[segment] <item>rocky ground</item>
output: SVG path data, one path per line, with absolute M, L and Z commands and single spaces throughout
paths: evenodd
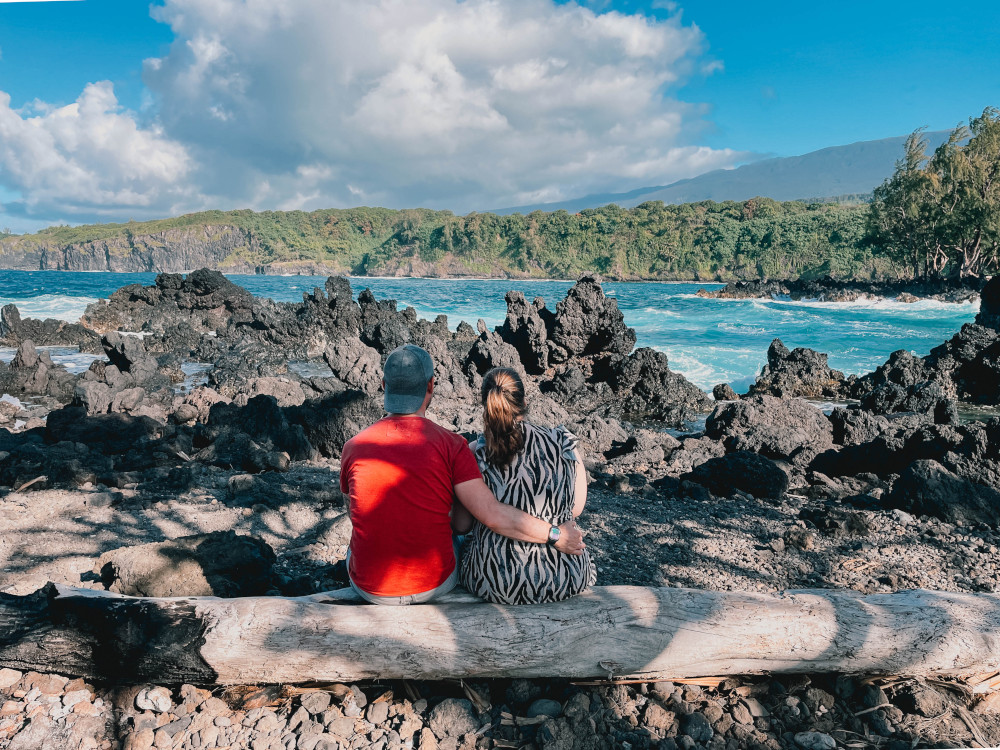
M 962 302 L 975 300 L 985 283 L 985 279 L 973 278 L 944 280 L 940 279 L 918 279 L 880 282 L 846 281 L 827 277 L 814 280 L 792 280 L 778 281 L 760 280 L 731 282 L 721 289 L 713 290 L 699 290 L 699 295 L 704 297 L 737 299 L 787 297 L 794 300 L 811 299 L 830 301 L 855 301 L 859 299 L 875 299 L 888 298 L 910 303 L 922 298 L 928 298 L 946 302 Z
M 809 750 L 847 748 L 987 747 L 1000 735 L 997 700 L 985 699 L 966 709 L 968 697 L 947 684 L 931 685 L 904 678 L 872 680 L 835 676 L 709 680 L 700 684 L 667 682 L 596 686 L 557 680 L 495 680 L 469 683 L 397 681 L 351 685 L 232 687 L 207 690 L 192 686 L 96 686 L 64 676 L 0 669 L 0 746 L 12 750 L 147 750 L 151 748 L 222 748 L 264 750 L 335 750 L 339 748 L 530 748 L 721 749 L 794 747 Z
M 996 405 L 1000 399 L 1000 281 L 984 287 L 978 320 L 922 360 L 900 352 L 870 376 L 849 379 L 829 368 L 824 354 L 773 343 L 766 368 L 747 397 L 719 384 L 716 404 L 669 368 L 665 355 L 635 346 L 635 336 L 595 279 L 582 279 L 553 310 L 511 292 L 506 323 L 495 331 L 425 321 L 363 291 L 356 303 L 345 279 L 333 278 L 298 305 L 258 300 L 213 272 L 161 276 L 154 287 L 132 286 L 89 308 L 80 325 L 23 320 L 10 305 L 0 313 L 0 339 L 18 353 L 0 372 L 0 389 L 21 402 L 0 404 L 0 593 L 24 595 L 51 581 L 136 595 L 301 595 L 340 587 L 350 528 L 338 482 L 340 448 L 348 437 L 380 416 L 380 365 L 392 347 L 411 340 L 432 352 L 438 382 L 431 417 L 469 435 L 480 426 L 475 396 L 483 372 L 503 364 L 524 372 L 534 421 L 567 424 L 581 439 L 592 481 L 583 524 L 601 583 L 773 592 L 797 588 L 849 588 L 871 594 L 915 587 L 968 592 L 995 591 L 1000 501 L 1000 420 L 960 424 L 957 401 Z M 686 684 L 572 685 L 562 680 L 371 684 L 206 692 L 195 687 L 86 685 L 53 675 L 22 674 L 0 670 L 0 747 L 545 747 L 958 747 L 1000 743 L 999 700 L 957 684 L 825 675 Z M 68 373 L 38 346 L 71 345 L 103 354 L 83 375 Z M 801 398 L 852 398 L 855 404 L 826 415 Z M 303 378 L 288 368 L 289 358 L 308 359 L 330 374 Z M 206 384 L 191 388 L 181 369 L 193 362 L 206 363 Z M 666 432 L 709 410 L 703 432 Z

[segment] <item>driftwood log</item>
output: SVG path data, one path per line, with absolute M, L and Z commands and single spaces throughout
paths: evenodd
M 382 607 L 352 603 L 350 593 L 296 598 L 136 598 L 51 584 L 25 598 L 0 594 L 0 667 L 58 672 L 93 679 L 205 684 L 339 682 L 381 678 L 532 677 L 669 679 L 713 675 L 806 672 L 838 672 L 899 675 L 962 674 L 1000 667 L 1000 596 L 917 590 L 867 596 L 848 591 L 808 590 L 775 595 L 668 588 L 600 587 L 566 602 L 526 606 L 498 606 L 460 595 L 441 603 L 403 607 Z

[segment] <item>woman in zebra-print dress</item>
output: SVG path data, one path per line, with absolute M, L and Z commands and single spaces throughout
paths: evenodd
M 470 444 L 487 485 L 499 500 L 557 526 L 581 514 L 586 500 L 586 473 L 573 435 L 563 427 L 543 428 L 525 421 L 524 385 L 515 370 L 495 367 L 483 380 L 484 436 Z M 540 603 L 563 600 L 580 593 L 596 581 L 596 569 L 586 550 L 582 555 L 561 554 L 550 544 L 523 542 L 499 535 L 477 521 L 466 541 L 460 566 L 460 580 L 469 591 L 491 602 L 510 604 Z

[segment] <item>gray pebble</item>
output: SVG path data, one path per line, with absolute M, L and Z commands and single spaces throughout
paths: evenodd
M 560 716 L 563 710 L 562 706 L 559 702 L 549 699 L 541 698 L 534 701 L 527 710 L 527 717 L 534 718 L 541 716 L 547 716 L 555 718 Z
M 331 697 L 329 693 L 320 691 L 306 694 L 301 698 L 301 706 L 314 716 L 322 713 L 331 705 Z

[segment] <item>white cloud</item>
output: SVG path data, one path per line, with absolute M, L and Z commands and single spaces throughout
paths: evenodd
M 556 4 L 549 0 L 370 0 L 167 0 L 153 14 L 172 27 L 177 39 L 164 57 L 147 62 L 145 80 L 156 96 L 165 131 L 189 146 L 210 169 L 201 174 L 205 191 L 239 201 L 263 200 L 269 205 L 356 205 L 360 197 L 395 207 L 422 205 L 463 211 L 506 205 L 523 195 L 576 196 L 588 191 L 636 188 L 638 179 L 660 184 L 733 163 L 746 155 L 688 146 L 702 122 L 703 110 L 678 100 L 671 89 L 704 68 L 702 32 L 680 19 L 596 12 L 576 4 Z
M 88 85 L 75 103 L 57 109 L 38 101 L 22 112 L 11 109 L 9 95 L 0 91 L 0 184 L 21 196 L 21 200 L 6 203 L 7 208 L 27 214 L 49 214 L 115 217 L 130 210 L 168 212 L 177 201 L 187 202 L 190 192 L 185 181 L 192 167 L 185 147 L 166 138 L 157 127 L 141 129 L 132 114 L 121 109 L 109 81 Z
M 119 110 L 109 83 L 91 85 L 76 104 L 29 118 L 9 109 L 9 99 L 0 99 L 0 137 L 14 132 L 18 146 L 0 146 L 0 182 L 21 192 L 30 207 L 57 206 L 61 201 L 102 212 L 143 205 L 155 210 L 205 207 L 308 208 L 370 204 L 448 208 L 457 212 L 516 204 L 529 195 L 551 200 L 667 182 L 738 161 L 744 154 L 690 146 L 703 123 L 704 109 L 678 100 L 675 87 L 712 64 L 702 56 L 702 32 L 679 17 L 594 11 L 582 5 L 530 0 L 166 0 L 151 10 L 176 36 L 165 56 L 145 61 L 144 78 L 150 92 L 141 113 L 151 124 L 141 127 L 137 115 Z

